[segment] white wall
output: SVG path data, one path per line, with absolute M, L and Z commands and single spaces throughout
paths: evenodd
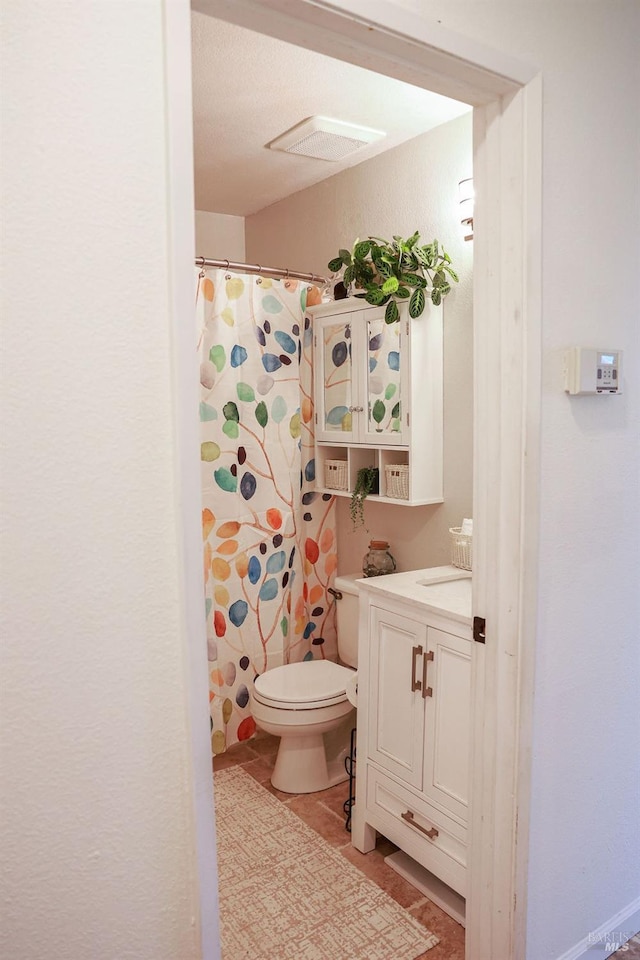
M 3 692 L 4 881 L 8 884 L 0 944 L 11 960 L 187 960 L 198 955 L 192 919 L 196 911 L 185 683 L 179 646 L 185 636 L 178 609 L 178 553 L 171 410 L 167 275 L 166 181 L 160 0 L 129 4 L 9 0 L 3 4 L 3 79 L 12 89 L 3 101 L 5 261 L 13 276 L 4 279 L 3 464 L 4 627 Z M 528 960 L 553 960 L 630 903 L 638 889 L 638 691 L 640 418 L 638 337 L 640 193 L 637 180 L 638 4 L 633 0 L 552 3 L 403 3 L 442 21 L 444 25 L 541 65 L 545 82 L 542 497 L 529 910 Z M 616 399 L 569 399 L 561 393 L 561 348 L 571 343 L 601 343 L 626 349 L 626 394 Z
M 527 952 L 528 960 L 551 960 L 562 955 L 601 924 L 631 933 L 640 928 L 638 896 L 640 892 L 640 752 L 640 710 L 637 703 L 640 684 L 640 371 L 638 312 L 640 297 L 640 165 L 638 116 L 640 7 L 635 0 L 554 3 L 460 2 L 398 0 L 397 5 L 416 11 L 452 29 L 541 67 L 544 85 L 543 182 L 543 348 L 539 616 L 536 661 Z M 625 349 L 625 395 L 615 398 L 568 398 L 562 391 L 562 349 L 573 344 Z
M 185 661 L 186 629 L 181 603 L 182 533 L 179 524 L 168 277 L 168 186 L 164 90 L 162 3 L 65 2 L 3 3 L 3 215 L 2 536 L 3 587 L 2 704 L 3 880 L 0 955 L 15 960 L 188 960 L 201 956 L 196 824 Z M 195 719 L 208 740 L 205 636 L 201 637 L 202 706 Z M 215 855 L 208 863 L 210 899 L 215 904 Z M 194 526 L 200 510 L 194 498 Z M 207 813 L 211 825 L 211 785 Z
M 246 219 L 247 252 L 251 261 L 272 263 L 328 276 L 327 263 L 343 245 L 350 248 L 356 237 L 410 235 L 418 228 L 425 243 L 437 237 L 448 252 L 461 279 L 444 303 L 445 353 L 445 402 L 444 505 L 413 507 L 365 503 L 365 527 L 353 531 L 348 510 L 349 498 L 338 498 L 338 547 L 340 572 L 358 571 L 370 538 L 387 538 L 400 569 L 406 570 L 450 562 L 448 530 L 472 511 L 472 264 L 473 244 L 463 240 L 458 201 L 458 181 L 472 174 L 470 113 L 385 153 L 338 174 Z
M 209 259 L 226 259 L 239 262 L 245 262 L 245 219 L 241 217 L 196 210 L 195 215 L 195 242 L 196 256 L 202 256 Z

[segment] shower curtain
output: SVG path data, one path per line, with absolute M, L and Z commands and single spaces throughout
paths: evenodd
M 315 468 L 313 446 L 312 334 L 303 310 L 321 299 L 319 290 L 295 280 L 277 280 L 213 270 L 199 273 L 196 303 L 201 389 L 200 405 L 205 601 L 209 664 L 212 750 L 215 755 L 252 736 L 256 728 L 250 712 L 250 693 L 256 675 L 283 663 L 336 656 L 334 599 L 328 592 L 337 568 L 334 499 L 314 492 Z

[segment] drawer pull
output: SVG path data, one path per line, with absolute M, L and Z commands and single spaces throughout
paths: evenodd
M 421 682 L 416 679 L 416 673 L 417 659 L 423 652 L 421 644 L 412 648 L 412 660 L 411 683 L 411 692 L 415 692 L 417 690 L 421 690 L 422 686 Z
M 423 663 L 423 672 L 421 688 L 422 690 L 422 698 L 432 697 L 432 688 L 427 685 L 427 670 L 428 662 L 434 660 L 434 651 L 427 651 L 424 656 Z
M 425 835 L 431 840 L 435 839 L 439 835 L 439 831 L 434 827 L 430 829 L 426 829 L 416 822 L 414 818 L 414 814 L 409 810 L 401 814 L 402 819 L 408 823 L 413 827 Z

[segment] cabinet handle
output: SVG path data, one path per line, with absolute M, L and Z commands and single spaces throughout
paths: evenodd
M 439 831 L 434 827 L 430 829 L 426 829 L 416 822 L 414 818 L 414 814 L 409 810 L 401 814 L 402 819 L 406 821 L 410 825 L 425 835 L 432 840 L 439 836 Z
M 434 651 L 426 651 L 423 660 L 423 666 L 422 683 L 417 686 L 422 689 L 422 698 L 432 697 L 432 688 L 427 685 L 427 670 L 428 662 L 434 660 Z
M 364 408 L 363 406 L 351 406 L 348 408 L 350 413 L 351 412 L 363 412 Z
M 412 660 L 411 683 L 411 692 L 415 692 L 416 690 L 420 690 L 422 685 L 420 681 L 416 679 L 416 674 L 417 658 L 422 654 L 423 650 L 421 645 L 412 648 Z

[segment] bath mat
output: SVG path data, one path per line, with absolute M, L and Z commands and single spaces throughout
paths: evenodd
M 218 853 L 221 941 L 223 960 L 413 960 L 439 942 L 433 935 L 259 783 L 237 766 L 216 773 L 214 780 Z

